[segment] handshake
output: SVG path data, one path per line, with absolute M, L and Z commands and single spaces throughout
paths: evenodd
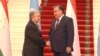
M 66 47 L 66 51 L 67 53 L 71 53 L 72 50 L 71 47 Z M 46 41 L 46 46 L 51 46 L 51 45 L 50 41 Z
M 51 46 L 51 45 L 50 41 L 46 41 L 46 46 Z

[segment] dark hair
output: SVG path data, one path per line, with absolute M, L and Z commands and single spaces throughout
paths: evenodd
M 56 5 L 52 7 L 54 8 L 53 9 L 57 7 L 60 8 L 58 9 L 62 11 L 63 14 L 64 12 L 64 7 L 61 5 Z

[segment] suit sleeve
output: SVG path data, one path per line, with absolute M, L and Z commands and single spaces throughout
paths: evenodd
M 49 35 L 49 39 L 48 40 L 50 39 L 50 36 L 52 32 L 52 28 L 54 23 L 54 19 L 51 24 L 51 25 L 48 35 Z
M 68 34 L 67 39 L 68 43 L 67 41 L 67 47 L 72 47 L 73 46 L 74 34 L 74 27 L 72 18 L 69 18 L 67 22 L 67 36 Z
M 45 46 L 45 42 L 41 37 L 41 36 L 37 34 L 36 30 L 31 27 L 30 26 L 27 30 L 27 33 L 30 38 L 35 42 L 43 46 L 44 47 Z
M 52 31 L 52 27 L 51 26 L 48 34 L 50 37 L 50 35 Z

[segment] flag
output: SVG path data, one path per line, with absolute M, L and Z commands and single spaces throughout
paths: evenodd
M 67 4 L 66 16 L 68 16 L 72 18 L 73 19 L 74 27 L 74 36 L 73 49 L 74 49 L 72 53 L 73 56 L 81 56 L 80 51 L 80 45 L 79 41 L 78 28 L 76 16 L 76 4 L 75 0 L 66 0 L 68 1 Z
M 38 0 L 30 0 L 30 12 L 35 11 L 36 11 L 40 12 L 39 7 Z M 39 25 L 39 29 L 41 30 L 41 21 L 37 24 Z
M 8 12 L 7 8 L 7 4 L 6 0 L 0 0 L 0 49 L 1 51 L 0 52 L 2 52 L 3 56 L 11 56 L 11 49 L 10 42 L 10 38 L 9 25 Z M 1 54 L 0 53 L 0 55 L 1 55 Z
M 39 9 L 38 0 L 30 0 L 30 11 L 39 11 Z
M 99 24 L 99 31 L 98 38 L 98 42 L 97 46 L 98 44 L 97 48 L 98 52 L 97 50 L 97 55 L 100 56 L 100 22 Z

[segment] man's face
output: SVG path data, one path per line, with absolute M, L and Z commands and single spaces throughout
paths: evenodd
M 62 11 L 57 7 L 55 7 L 53 11 L 54 13 L 55 18 L 60 19 L 58 18 L 62 15 Z
M 36 23 L 38 23 L 40 20 L 40 13 L 37 12 L 33 14 L 35 15 L 32 16 L 32 20 Z

